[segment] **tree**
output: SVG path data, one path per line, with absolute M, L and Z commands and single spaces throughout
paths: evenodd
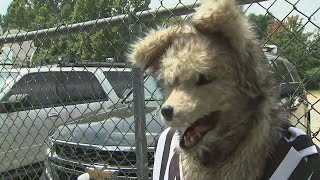
M 14 28 L 18 28 L 24 30 L 36 30 L 55 26 L 64 23 L 69 22 L 71 18 L 70 18 L 76 0 L 14 0 L 9 6 L 8 11 L 6 16 L 8 23 L 10 29 Z
M 268 30 L 268 40 L 270 44 L 275 44 L 278 48 L 278 54 L 283 57 L 288 59 L 296 67 L 301 78 L 305 78 L 307 76 L 306 71 L 320 65 L 319 59 L 316 55 L 318 51 L 315 49 L 317 44 L 316 37 L 312 38 L 314 33 L 305 32 L 304 25 L 298 15 L 296 16 L 290 16 L 282 22 L 274 20 L 269 23 Z M 312 43 L 315 46 L 311 46 Z
M 89 0 L 77 0 L 75 6 L 72 16 L 73 21 L 76 22 L 80 22 L 87 21 L 95 19 L 99 17 L 98 4 L 100 4 L 95 1 Z
M 6 17 L 8 21 L 8 29 L 14 29 L 29 30 L 33 29 L 31 27 L 32 18 L 33 20 L 34 16 L 31 6 L 32 7 L 29 1 L 27 0 L 13 0 L 13 2 L 9 5 Z
M 310 48 L 310 52 L 311 50 L 312 56 L 316 59 L 317 59 L 318 62 L 317 67 L 320 67 L 320 29 L 319 29 L 313 33 L 312 38 L 311 37 L 309 42 Z
M 274 20 L 273 16 L 271 14 L 267 14 L 263 15 L 261 14 L 257 15 L 252 13 L 248 15 L 248 17 L 250 21 L 254 26 L 256 31 L 256 33 L 259 39 L 265 41 L 268 34 L 268 26 L 270 21 Z
M 79 33 L 75 38 L 70 38 L 70 41 L 79 43 L 67 43 L 70 45 L 68 49 L 71 49 L 72 54 L 76 56 L 72 58 L 87 60 L 91 60 L 100 61 L 105 59 L 108 57 L 115 58 L 116 60 L 123 61 L 125 60 L 125 54 L 130 37 L 128 24 L 122 24 L 116 27 L 106 26 L 106 28 L 97 30 L 92 28 L 92 31 L 88 32 Z M 100 0 L 94 2 L 90 0 L 78 0 L 75 5 L 74 11 L 72 17 L 73 22 L 81 22 L 100 18 L 105 17 L 109 17 L 121 14 L 126 14 L 130 13 L 130 9 L 134 9 L 138 11 L 148 8 L 150 1 L 145 1 L 137 0 L 133 1 L 123 0 Z
M 8 23 L 9 28 L 15 28 L 28 31 L 60 26 L 60 25 L 93 20 L 104 17 L 109 17 L 121 14 L 129 13 L 129 9 L 134 9 L 140 11 L 149 7 L 150 0 L 98 0 L 94 1 L 90 0 L 14 0 L 9 7 L 7 15 Z M 106 26 L 106 28 L 100 29 L 93 28 L 93 29 L 85 32 L 81 32 L 76 34 L 58 35 L 54 37 L 38 39 L 35 40 L 35 44 L 38 48 L 33 61 L 38 64 L 42 61 L 50 61 L 55 64 L 60 56 L 69 61 L 76 60 L 101 60 L 107 57 L 112 57 L 117 59 L 124 60 L 125 52 L 130 39 L 129 24 L 122 24 L 116 27 Z
M 32 7 L 32 11 L 35 15 L 34 19 L 30 22 L 31 24 L 31 30 L 35 30 L 59 26 L 65 23 L 71 23 L 71 15 L 75 2 L 71 0 L 31 0 Z M 35 39 L 35 46 L 38 48 L 33 61 L 35 64 L 39 64 L 40 62 L 45 61 L 57 62 L 59 56 L 63 51 L 67 51 L 65 42 L 64 37 L 60 36 L 57 36 L 49 38 Z
M 320 61 L 316 59 L 312 56 L 312 52 L 308 49 L 309 40 L 312 34 L 304 32 L 304 27 L 302 23 L 302 19 L 299 18 L 299 16 L 290 16 L 282 23 L 276 20 L 270 23 L 269 28 L 269 38 L 271 42 L 279 47 L 280 51 L 279 53 L 290 61 L 297 66 L 299 71 L 300 75 L 303 75 L 305 71 L 313 67 Z
M 307 77 L 307 88 L 310 89 L 319 89 L 320 81 L 320 31 L 318 28 L 313 34 L 311 39 L 310 37 L 309 45 L 309 49 L 311 53 L 311 55 L 315 60 L 314 67 L 306 71 Z

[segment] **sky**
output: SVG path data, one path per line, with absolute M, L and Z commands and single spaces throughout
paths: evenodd
M 268 0 L 259 4 L 255 3 L 250 6 L 246 5 L 243 9 L 247 9 L 247 14 L 252 13 L 259 14 L 263 14 L 267 13 L 266 8 L 270 12 L 277 18 L 281 20 L 285 18 L 288 14 L 293 15 L 298 15 L 303 19 L 303 23 L 306 23 L 306 31 L 310 32 L 315 30 L 316 26 L 309 22 L 307 22 L 307 18 L 302 15 L 304 14 L 308 17 L 312 15 L 311 21 L 316 25 L 320 26 L 320 10 L 317 11 L 318 8 L 320 8 L 320 0 Z M 191 4 L 196 2 L 196 0 L 151 0 L 150 8 L 153 9 L 159 8 L 161 6 L 160 2 L 162 2 L 164 7 L 168 8 L 176 6 L 180 1 L 182 4 Z M 13 0 L 0 0 L 0 14 L 5 14 L 8 6 Z M 293 10 L 293 5 L 290 4 L 295 4 L 297 10 Z
M 247 10 L 246 14 L 254 13 L 257 14 L 266 14 L 267 10 L 280 20 L 282 20 L 288 15 L 299 15 L 303 20 L 306 25 L 305 27 L 307 31 L 311 32 L 318 28 L 309 22 L 307 24 L 307 18 L 302 14 L 304 14 L 308 17 L 312 15 L 311 21 L 318 26 L 320 26 L 320 0 L 268 0 L 263 2 L 258 3 L 254 3 L 250 6 L 245 4 L 244 9 Z M 176 6 L 180 2 L 183 4 L 192 4 L 196 2 L 196 0 L 162 0 L 163 6 L 167 8 Z M 152 0 L 150 6 L 152 9 L 156 8 L 161 7 L 160 0 Z M 291 4 L 295 4 L 297 10 L 293 10 L 293 5 Z
M 0 0 L 0 13 L 1 15 L 5 14 L 9 5 L 13 0 Z

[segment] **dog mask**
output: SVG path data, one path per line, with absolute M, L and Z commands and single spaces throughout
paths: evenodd
M 163 90 L 166 99 L 162 107 L 162 118 L 165 124 L 179 129 L 183 132 L 190 127 L 197 130 L 193 135 L 185 135 L 186 142 L 181 142 L 191 150 L 208 130 L 219 126 L 216 131 L 212 132 L 217 139 L 203 140 L 207 145 L 224 140 L 234 135 L 228 134 L 227 130 L 236 126 L 247 125 L 243 119 L 247 119 L 251 112 L 245 113 L 250 108 L 259 106 L 268 92 L 265 87 L 270 87 L 270 81 L 267 80 L 269 76 L 262 59 L 265 58 L 251 30 L 251 26 L 233 0 L 203 0 L 200 6 L 190 20 L 181 24 L 165 28 L 159 28 L 148 32 L 146 37 L 139 40 L 131 46 L 131 51 L 129 55 L 129 60 L 133 65 L 145 70 L 153 75 L 159 82 L 163 82 Z M 233 140 L 225 145 L 232 146 Z M 236 118 L 240 120 L 235 122 L 230 120 Z M 201 125 L 208 119 L 210 123 Z M 238 128 L 241 132 L 246 128 Z M 237 117 L 241 113 L 243 117 Z

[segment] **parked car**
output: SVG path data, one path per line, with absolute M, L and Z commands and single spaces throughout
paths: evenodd
M 113 174 L 114 179 L 137 179 L 134 128 L 134 118 L 133 105 L 131 101 L 132 95 L 124 104 L 118 104 L 115 106 L 88 113 L 80 117 L 66 126 L 61 126 L 49 137 L 48 142 L 49 146 L 47 150 L 48 158 L 45 164 L 46 169 L 44 176 L 47 179 L 77 179 L 78 176 L 88 171 L 98 171 L 104 168 L 103 172 Z M 301 86 L 301 81 L 296 71 L 290 62 L 273 54 L 266 52 L 266 58 L 270 64 L 272 69 L 277 77 L 277 82 L 280 88 L 281 101 L 278 105 L 286 107 L 292 114 L 289 119 L 294 123 L 298 120 L 291 117 L 299 117 L 301 122 L 308 123 L 306 115 L 296 110 L 300 108 L 307 114 L 307 104 L 301 103 L 298 108 L 296 102 L 302 99 L 306 100 L 305 92 Z M 157 90 L 153 79 L 150 77 L 145 83 L 145 102 L 147 131 L 146 135 L 147 139 L 148 158 L 149 178 L 152 178 L 151 173 L 153 166 L 153 157 L 156 139 L 165 127 L 160 119 L 159 107 L 162 102 L 161 93 Z
M 89 67 L 64 65 L 30 68 L 18 68 L 14 69 L 3 66 L 0 70 L 0 144 L 0 179 L 11 179 L 15 177 L 22 177 L 28 173 L 41 172 L 43 162 L 46 156 L 45 149 L 45 141 L 52 130 L 69 121 L 73 120 L 85 113 L 97 110 L 106 107 L 112 106 L 120 100 L 119 93 L 117 89 L 112 88 L 112 83 L 117 83 L 108 81 L 105 74 L 112 77 L 117 75 L 119 71 L 130 71 L 119 63 L 117 67 L 110 68 L 110 62 L 108 66 L 98 68 L 93 66 Z
M 271 66 L 270 66 L 275 73 L 277 82 L 279 86 L 279 89 L 281 101 L 278 103 L 282 106 L 289 112 L 289 119 L 291 123 L 305 132 L 310 135 L 311 131 L 310 122 L 310 110 L 311 108 L 308 103 L 307 96 L 307 91 L 305 90 L 303 82 L 300 77 L 295 67 L 286 59 L 272 53 L 266 52 L 265 54 Z
M 137 178 L 135 165 L 136 161 L 135 146 L 136 142 L 135 138 L 134 113 L 133 96 L 129 95 L 122 105 L 119 103 L 113 106 L 95 111 L 85 114 L 79 118 L 65 126 L 60 127 L 49 137 L 48 142 L 49 146 L 48 151 L 48 158 L 45 165 L 46 168 L 45 175 L 47 179 L 75 179 L 85 171 L 90 169 L 106 167 L 109 172 L 113 172 L 117 174 L 117 179 L 122 179 Z M 162 96 L 157 87 L 152 77 L 147 77 L 145 81 L 145 110 L 147 130 L 146 135 L 148 150 L 148 165 L 151 169 L 153 165 L 153 158 L 155 141 L 159 134 L 165 127 L 161 120 L 158 111 L 162 100 Z M 130 81 L 132 74 L 127 72 L 125 76 L 129 79 L 119 79 L 119 81 Z M 116 85 L 115 88 L 122 88 Z

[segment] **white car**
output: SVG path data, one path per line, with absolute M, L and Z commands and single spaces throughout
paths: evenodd
M 119 72 L 130 70 L 122 66 L 116 67 L 108 67 L 79 67 L 53 66 L 33 68 L 6 69 L 4 66 L 0 71 L 0 169 L 0 179 L 6 179 L 5 175 L 11 178 L 19 173 L 21 169 L 27 169 L 39 167 L 34 165 L 44 161 L 46 156 L 45 149 L 46 145 L 45 142 L 49 133 L 57 127 L 78 117 L 85 113 L 113 105 L 120 101 L 120 92 L 113 88 L 113 84 L 117 82 Z

